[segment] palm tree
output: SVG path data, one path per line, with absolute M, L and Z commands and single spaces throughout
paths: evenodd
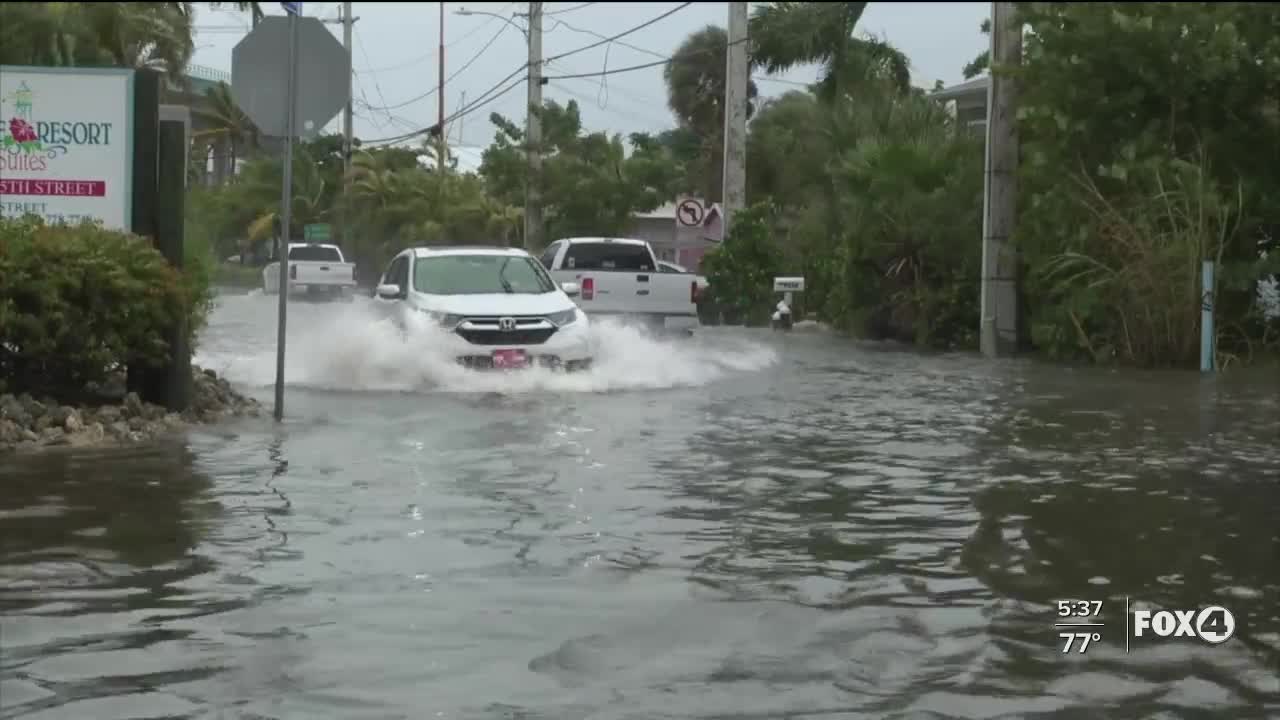
M 0 60 L 6 63 L 54 66 L 106 66 L 159 69 L 171 79 L 181 83 L 188 63 L 194 51 L 191 3 L 46 3 L 0 3 Z
M 819 97 L 829 102 L 842 93 L 852 92 L 859 84 L 886 82 L 903 94 L 910 89 L 910 64 L 905 55 L 882 40 L 855 38 L 853 34 L 868 3 L 775 2 L 759 6 L 751 17 L 749 31 L 752 42 L 752 64 L 770 73 L 783 72 L 798 65 L 818 64 L 823 67 L 816 90 Z
M 238 155 L 242 143 L 246 144 L 250 150 L 258 147 L 259 133 L 256 126 L 236 103 L 227 84 L 221 82 L 205 91 L 206 102 L 193 108 L 194 112 L 204 117 L 211 127 L 193 133 L 193 141 L 199 145 L 212 145 L 215 149 L 215 182 L 221 184 L 229 174 L 234 174 Z
M 726 68 L 725 57 L 728 41 L 726 29 L 713 25 L 709 25 L 687 37 L 675 53 L 675 59 L 664 67 L 664 78 L 668 91 L 668 104 L 681 126 L 697 134 L 701 142 L 701 157 L 705 164 L 702 191 L 705 200 L 712 202 L 722 200 L 723 135 L 725 116 L 723 104 L 726 84 Z M 758 91 L 754 82 L 748 81 L 748 118 L 754 113 L 754 104 Z

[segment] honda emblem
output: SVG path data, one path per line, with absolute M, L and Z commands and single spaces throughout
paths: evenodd
M 503 331 L 512 331 L 516 329 L 516 319 L 509 317 L 504 317 L 499 319 L 499 328 Z

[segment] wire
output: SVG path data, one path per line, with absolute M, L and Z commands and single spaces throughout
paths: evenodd
M 466 107 L 446 118 L 442 125 L 446 125 L 456 119 L 469 114 L 501 97 L 526 80 L 521 79 L 502 88 L 503 84 L 525 71 L 530 65 L 526 62 Z M 543 59 L 543 64 L 564 58 L 614 41 L 658 22 L 693 4 L 692 2 L 686 2 L 644 23 L 590 45 Z M 544 76 L 543 80 L 560 79 L 568 79 L 576 77 L 596 77 L 641 69 L 671 62 L 674 58 L 669 58 L 662 61 L 644 66 L 636 66 L 599 73 L 594 73 L 548 77 Z M 400 136 L 364 141 L 365 146 L 372 143 L 383 144 L 397 142 L 431 132 L 433 126 Z M 695 52 L 685 56 L 699 55 L 703 52 Z M 431 91 L 420 97 L 430 96 Z M 445 131 L 442 126 L 439 131 Z
M 544 12 L 543 17 L 555 15 L 565 14 L 586 8 L 595 4 L 595 2 L 586 2 L 570 8 L 549 12 Z
M 659 61 L 637 65 L 596 72 L 549 76 L 542 76 L 548 80 L 600 77 L 651 68 L 669 64 L 673 62 L 711 53 L 719 53 L 725 51 L 720 48 L 710 48 L 705 50 L 695 51 L 676 56 L 671 56 Z M 726 44 L 730 46 L 746 42 L 747 38 Z
M 790 80 L 763 75 L 752 75 L 753 80 L 789 85 L 797 87 L 808 88 L 811 83 Z M 665 59 L 669 57 L 659 52 L 622 41 L 616 41 L 616 44 L 629 49 L 656 57 Z M 592 30 L 579 28 L 557 18 L 556 25 L 552 29 L 562 26 L 572 31 L 601 38 L 607 37 Z
M 429 53 L 398 64 L 380 68 L 372 68 L 356 70 L 357 73 L 370 73 L 385 72 L 402 69 L 436 57 L 436 51 Z M 446 44 L 447 49 L 468 38 L 487 27 L 500 18 L 496 17 L 489 17 L 486 21 L 468 31 L 468 32 Z M 500 12 L 505 12 L 515 3 L 508 3 Z
M 477 110 L 486 105 L 490 104 L 526 81 L 522 78 L 499 90 L 497 86 L 484 94 L 489 95 L 497 90 L 491 97 L 479 99 L 445 118 L 444 124 L 448 124 Z M 398 136 L 369 140 L 362 140 L 362 145 L 378 144 L 383 145 L 405 140 L 431 132 L 435 126 L 431 126 Z M 521 71 L 517 71 L 513 76 Z
M 504 24 L 499 29 L 497 33 L 473 56 L 446 79 L 445 84 L 449 84 L 464 71 L 478 60 L 510 26 Z M 433 87 L 422 94 L 398 104 L 371 109 L 388 111 L 398 109 L 430 97 L 439 90 L 439 86 Z
M 621 32 L 616 35 L 604 38 L 597 42 L 571 51 L 545 58 L 542 62 L 551 62 L 595 48 L 610 43 L 654 24 L 690 6 L 693 2 L 685 2 L 675 8 L 633 28 Z

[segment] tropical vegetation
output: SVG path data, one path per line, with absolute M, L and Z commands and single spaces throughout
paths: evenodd
M 1280 51 L 1268 31 L 1280 23 L 1280 6 L 1246 3 L 1018 3 L 1025 54 L 1019 67 L 991 67 L 985 52 L 962 69 L 967 78 L 989 71 L 1018 80 L 1020 155 L 1017 231 L 1026 342 L 1036 351 L 1057 359 L 1144 365 L 1194 365 L 1199 334 L 1201 261 L 1217 261 L 1218 348 L 1221 362 L 1249 361 L 1280 350 L 1280 319 L 1269 317 L 1256 289 L 1280 270 L 1273 223 L 1280 196 L 1280 171 L 1267 152 L 1280 134 Z M 808 282 L 797 309 L 849 333 L 939 349 L 976 348 L 983 204 L 983 139 L 913 81 L 909 59 L 887 41 L 858 32 L 867 3 L 774 2 L 758 4 L 750 19 L 750 58 L 756 74 L 816 64 L 817 82 L 762 102 L 752 82 L 747 160 L 747 204 L 729 237 L 703 261 L 720 311 L 729 322 L 765 322 L 774 299 L 767 282 L 775 273 L 803 274 Z M 494 138 L 477 173 L 463 172 L 424 135 L 419 145 L 358 142 L 345 175 L 340 139 L 328 135 L 299 145 L 295 154 L 290 237 L 310 223 L 327 223 L 370 283 L 390 256 L 408 244 L 492 242 L 522 245 L 528 143 L 520 120 L 493 114 Z M 572 233 L 625 233 L 636 213 L 652 210 L 684 193 L 720 201 L 725 31 L 712 25 L 692 32 L 663 70 L 674 127 L 629 137 L 585 129 L 576 103 L 544 103 L 541 186 L 548 239 Z M 271 255 L 280 195 L 281 162 L 222 86 L 207 91 L 202 129 L 193 140 L 193 181 L 188 204 L 189 250 L 253 267 Z M 191 3 L 94 4 L 90 3 L 7 3 L 0 6 L 0 61 L 40 64 L 110 64 L 159 68 L 176 77 L 190 58 Z

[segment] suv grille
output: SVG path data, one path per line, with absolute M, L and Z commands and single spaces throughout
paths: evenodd
M 481 345 L 533 345 L 545 343 L 557 330 L 543 316 L 518 316 L 510 318 L 515 321 L 514 329 L 502 330 L 500 326 L 501 318 L 496 317 L 468 317 L 464 322 L 468 327 L 459 327 L 455 332 L 472 344 Z
M 532 345 L 545 343 L 555 332 L 555 328 L 538 328 L 518 329 L 512 331 L 468 329 L 458 329 L 456 333 L 472 344 L 483 345 Z

